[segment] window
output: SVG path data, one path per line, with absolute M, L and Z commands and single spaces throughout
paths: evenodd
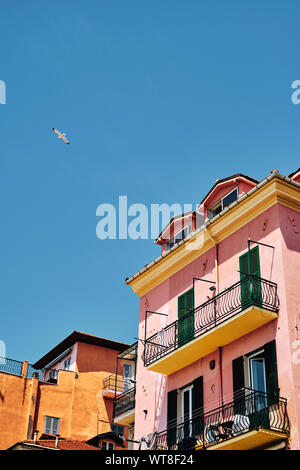
M 188 236 L 192 229 L 191 225 L 187 225 L 184 229 L 175 234 L 168 242 L 166 242 L 164 246 L 165 250 L 165 251 L 169 251 L 175 244 L 184 239 Z
M 211 219 L 214 217 L 233 202 L 238 199 L 238 188 L 235 188 L 234 190 L 229 193 L 211 207 L 208 210 L 208 218 Z
M 248 362 L 247 366 L 248 370 L 248 380 L 249 388 L 262 393 L 261 395 L 259 394 L 255 397 L 256 403 L 254 404 L 257 411 L 267 406 L 266 392 L 267 394 L 266 381 L 266 373 L 265 364 L 264 351 L 262 350 L 248 357 Z
M 208 210 L 208 218 L 211 219 L 213 218 L 222 211 L 222 206 L 221 201 L 218 201 L 217 203 L 210 208 Z
M 111 424 L 111 431 L 114 433 L 119 437 L 123 437 L 124 435 L 124 426 L 115 424 Z
M 131 389 L 133 386 L 133 384 L 130 379 L 132 378 L 132 364 L 124 364 L 123 367 L 123 391 L 125 391 Z
M 114 450 L 115 448 L 115 447 L 114 443 L 109 442 L 105 441 L 102 441 L 101 445 L 101 449 L 104 450 Z
M 45 420 L 44 431 L 46 434 L 50 434 L 55 435 L 59 433 L 60 419 L 55 417 L 45 416 Z
M 71 356 L 67 358 L 64 362 L 64 370 L 69 370 L 71 361 Z
M 48 378 L 47 382 L 55 384 L 57 384 L 58 376 L 58 371 L 55 369 L 51 369 L 49 372 Z
M 190 437 L 192 432 L 192 392 L 193 386 L 189 386 L 187 387 L 181 391 L 181 419 L 183 423 L 184 421 L 184 437 Z
M 222 210 L 233 202 L 237 200 L 238 198 L 238 189 L 236 188 L 228 194 L 223 198 L 221 199 L 222 203 Z

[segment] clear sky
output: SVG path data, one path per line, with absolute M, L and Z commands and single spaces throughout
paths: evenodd
M 99 240 L 96 236 L 96 207 L 102 203 L 117 204 L 119 195 L 127 195 L 129 204 L 142 203 L 149 207 L 153 203 L 198 203 L 217 179 L 240 172 L 261 180 L 274 168 L 287 175 L 300 166 L 300 107 L 291 103 L 291 83 L 300 78 L 300 1 L 252 0 L 242 1 L 176 0 L 51 0 L 1 0 L 0 41 L 1 46 L 0 79 L 6 82 L 7 102 L 0 106 L 0 191 L 1 217 L 0 296 L 0 339 L 6 342 L 7 356 L 13 359 L 35 361 L 75 329 L 100 336 L 131 343 L 137 335 L 139 299 L 123 281 L 160 254 L 160 249 L 150 240 Z M 51 132 L 52 126 L 66 132 L 72 145 L 65 145 Z

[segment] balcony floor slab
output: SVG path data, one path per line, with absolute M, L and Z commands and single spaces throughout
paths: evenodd
M 250 306 L 250 307 L 232 316 L 218 325 L 204 332 L 199 336 L 177 349 L 158 360 L 147 366 L 147 370 L 158 372 L 167 375 L 172 374 L 195 362 L 199 359 L 213 352 L 218 348 L 226 345 L 266 324 L 278 317 L 278 313 L 258 306 Z
M 268 445 L 274 444 L 282 441 L 288 438 L 287 434 L 277 431 L 270 430 L 259 428 L 258 430 L 248 431 L 248 432 L 219 443 L 214 445 L 208 446 L 205 450 L 253 450 L 266 447 Z

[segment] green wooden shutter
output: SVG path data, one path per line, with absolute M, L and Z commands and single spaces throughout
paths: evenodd
M 259 249 L 257 245 L 256 247 L 249 251 L 249 272 L 253 275 L 258 277 L 256 278 L 252 278 L 250 282 L 252 283 L 252 290 L 251 294 L 252 304 L 254 303 L 256 305 L 261 306 L 262 304 L 262 293 L 260 277 L 260 268 L 259 253 Z
M 242 307 L 243 309 L 248 307 L 249 305 L 250 291 L 250 285 L 248 280 L 246 279 L 249 273 L 248 258 L 248 252 L 243 255 L 240 256 L 239 261 L 240 272 L 241 290 L 241 301 Z
M 204 403 L 203 398 L 203 376 L 201 376 L 193 381 L 192 398 L 192 417 L 193 423 L 192 427 L 193 431 L 193 436 L 195 437 L 202 434 L 204 428 L 203 407 Z
M 178 345 L 179 347 L 188 342 L 194 338 L 194 315 L 192 314 L 187 315 L 188 312 L 194 308 L 194 290 L 190 289 L 189 291 L 178 297 Z
M 169 392 L 168 391 L 167 402 L 167 444 L 168 448 L 176 443 L 176 437 L 177 431 L 176 433 L 177 419 L 177 389 L 174 390 Z
M 277 364 L 276 349 L 276 343 L 274 339 L 273 341 L 269 342 L 264 345 L 265 364 L 266 374 L 266 382 L 268 398 L 268 406 L 278 402 L 279 395 L 278 384 Z
M 195 290 L 191 289 L 185 295 L 186 311 L 188 311 L 194 308 L 194 291 Z
M 184 294 L 179 297 L 178 298 L 178 318 L 181 318 L 185 313 L 185 294 Z
M 233 385 L 234 412 L 236 414 L 245 414 L 245 393 L 244 386 L 245 388 L 244 373 L 244 359 L 242 355 L 232 361 Z
M 240 272 L 240 278 L 242 279 L 248 276 L 249 272 L 248 267 L 248 252 L 240 256 L 239 260 Z
M 260 269 L 259 250 L 258 245 L 251 250 L 240 256 L 239 261 L 240 270 L 241 290 L 241 301 L 243 309 L 248 307 L 254 304 L 260 306 L 262 305 L 262 299 L 261 280 L 254 278 L 249 278 L 249 280 L 244 279 L 251 274 L 260 278 Z

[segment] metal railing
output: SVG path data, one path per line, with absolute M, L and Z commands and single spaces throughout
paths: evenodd
M 115 398 L 114 402 L 113 417 L 117 417 L 135 408 L 135 400 L 136 388 L 134 385 L 134 387 L 126 391 L 117 397 Z
M 33 367 L 32 364 L 28 364 L 26 378 L 32 378 L 34 373 L 37 378 L 38 378 L 40 382 L 48 383 L 52 383 L 56 384 L 58 381 L 58 377 L 59 369 L 44 369 L 38 370 Z M 4 372 L 10 374 L 22 377 L 23 362 L 3 357 L 0 357 L 0 372 Z M 26 371 L 26 365 L 25 368 Z
M 123 391 L 123 380 L 122 378 L 117 376 L 117 379 L 115 374 L 111 374 L 103 380 L 103 391 L 110 390 L 121 392 Z
M 21 377 L 22 375 L 22 370 L 23 362 L 14 360 L 8 358 L 0 357 L 0 372 L 4 372 L 9 374 L 16 375 Z
M 233 285 L 194 309 L 187 312 L 183 317 L 168 325 L 160 331 L 145 340 L 145 345 L 143 355 L 144 363 L 146 367 L 182 346 L 195 338 L 200 336 L 243 310 L 253 305 L 277 312 L 279 306 L 279 302 L 277 294 L 277 284 L 253 275 L 250 275 Z
M 191 419 L 186 419 L 179 423 L 169 427 L 164 431 L 157 433 L 154 449 L 159 450 L 191 450 L 204 448 L 229 440 L 253 430 L 257 430 L 261 428 L 276 431 L 283 433 L 288 437 L 289 431 L 289 421 L 287 413 L 287 401 L 276 393 L 271 395 L 266 393 L 243 388 L 235 397 L 233 401 L 208 412 L 203 413 L 203 410 L 196 410 Z

